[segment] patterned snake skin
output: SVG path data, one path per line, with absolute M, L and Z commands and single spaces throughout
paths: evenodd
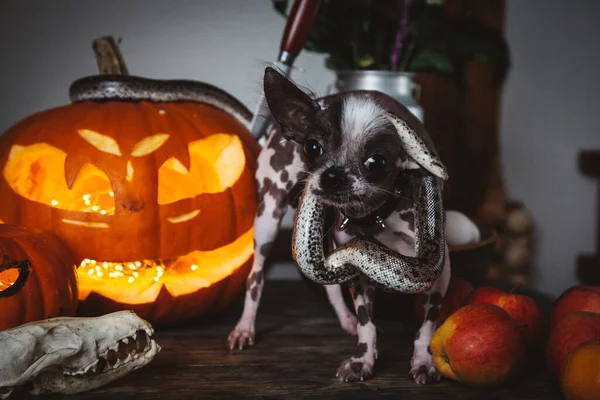
M 158 80 L 126 75 L 101 75 L 82 78 L 74 82 L 69 89 L 70 98 L 72 102 L 93 101 L 99 102 L 110 101 L 124 101 L 176 102 L 185 101 L 201 103 L 213 106 L 224 111 L 232 116 L 245 127 L 249 129 L 252 116 L 251 112 L 233 96 L 221 89 L 207 83 L 188 80 Z
M 419 178 L 421 183 L 415 188 L 415 224 L 416 232 L 415 245 L 416 257 L 408 257 L 389 249 L 373 238 L 367 237 L 357 237 L 337 249 L 333 253 L 326 257 L 323 250 L 325 208 L 307 186 L 303 193 L 294 221 L 292 244 L 292 254 L 301 271 L 310 279 L 320 284 L 337 284 L 346 283 L 360 274 L 364 275 L 377 286 L 386 291 L 402 293 L 420 293 L 430 288 L 443 271 L 445 252 L 444 230 L 445 215 L 441 199 L 441 183 L 439 178 L 429 175 Z

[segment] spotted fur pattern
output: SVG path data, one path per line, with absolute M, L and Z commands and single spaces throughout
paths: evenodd
M 372 377 L 375 361 L 377 357 L 376 334 L 376 327 L 373 319 L 374 297 L 374 288 L 363 276 L 355 285 L 350 288 L 357 318 L 358 343 L 354 354 L 349 358 L 343 361 L 339 367 L 336 375 L 340 381 L 348 382 L 363 381 Z
M 231 349 L 254 345 L 255 339 L 255 321 L 264 283 L 263 271 L 265 260 L 280 228 L 281 221 L 289 206 L 295 209 L 304 184 L 310 176 L 301 156 L 301 146 L 296 142 L 285 140 L 279 130 L 275 128 L 269 132 L 259 158 L 256 179 L 258 187 L 259 205 L 254 224 L 255 246 L 255 258 L 248 280 L 243 312 L 236 326 L 230 334 L 228 340 Z M 351 356 L 338 367 L 337 376 L 342 381 L 357 381 L 369 379 L 372 375 L 377 355 L 377 335 L 373 312 L 375 289 L 362 275 L 350 288 L 354 304 L 354 314 L 346 305 L 342 296 L 342 288 L 338 285 L 325 285 L 327 294 L 343 329 L 349 333 L 357 336 L 357 345 Z M 335 228 L 328 233 L 336 246 L 341 246 L 357 236 L 368 234 L 389 248 L 407 256 L 415 256 L 415 208 L 409 190 L 399 198 L 397 209 L 384 220 L 386 228 L 365 232 L 355 226 L 341 232 Z M 435 328 L 435 321 L 425 320 L 419 330 L 411 363 L 411 375 L 419 383 L 431 382 L 437 375 L 431 355 L 427 350 Z M 431 295 L 435 292 L 434 302 L 445 294 L 450 270 L 446 249 L 442 275 L 427 293 L 426 311 L 438 306 L 430 303 Z M 421 168 L 414 160 L 409 158 L 402 161 L 406 168 Z

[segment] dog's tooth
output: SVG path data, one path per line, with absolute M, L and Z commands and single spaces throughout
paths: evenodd
M 125 338 L 121 340 L 124 344 L 128 344 L 129 343 L 129 339 L 127 338 Z
M 119 346 L 119 342 L 116 343 L 116 344 L 110 347 L 110 351 L 111 350 L 115 352 L 118 352 Z
M 132 337 L 134 341 L 137 340 L 137 332 L 135 332 L 132 336 Z

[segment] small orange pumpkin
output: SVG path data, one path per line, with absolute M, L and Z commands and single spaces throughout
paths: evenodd
M 61 316 L 74 316 L 77 308 L 78 296 L 77 278 L 73 261 L 68 250 L 54 234 L 6 224 L 0 224 L 0 330 L 12 328 L 29 322 Z
M 66 243 L 79 267 L 80 315 L 96 315 L 122 309 L 133 309 L 142 317 L 156 324 L 186 321 L 203 313 L 217 311 L 228 305 L 244 291 L 245 278 L 251 266 L 253 251 L 253 222 L 257 205 L 254 177 L 259 147 L 248 130 L 251 113 L 230 95 L 212 86 L 198 82 L 153 80 L 130 76 L 93 76 L 76 81 L 71 88 L 72 104 L 44 111 L 21 120 L 0 137 L 0 195 L 3 199 L 0 218 L 5 222 L 54 231 Z

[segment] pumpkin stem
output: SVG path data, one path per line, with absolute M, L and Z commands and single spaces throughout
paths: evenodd
M 17 294 L 23 287 L 27 281 L 30 271 L 31 265 L 29 260 L 22 260 L 0 265 L 0 272 L 11 269 L 19 269 L 19 274 L 16 280 L 12 285 L 5 289 L 0 291 L 0 298 L 5 297 L 11 297 Z
M 104 36 L 93 41 L 92 45 L 96 58 L 99 71 L 101 75 L 129 75 L 127 68 L 119 48 L 119 41 L 115 41 L 113 37 L 109 36 Z

